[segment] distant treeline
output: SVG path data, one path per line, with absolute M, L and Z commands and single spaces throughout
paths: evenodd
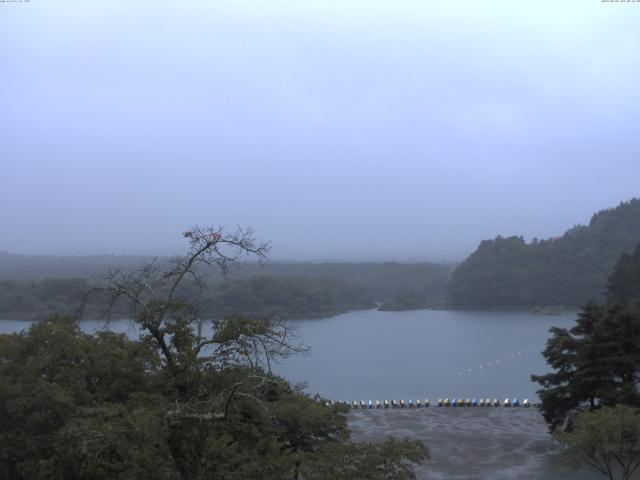
M 269 315 L 284 318 L 307 318 L 331 316 L 351 310 L 373 308 L 375 303 L 365 288 L 342 280 L 329 278 L 316 278 L 258 276 L 250 278 L 234 280 L 217 285 L 205 294 L 204 306 L 208 313 L 219 317 L 239 313 L 251 316 Z
M 478 307 L 483 308 L 506 307 L 526 308 L 551 305 L 580 306 L 591 300 L 602 300 L 608 279 L 620 255 L 632 252 L 640 242 L 640 199 L 633 199 L 615 208 L 601 211 L 593 216 L 588 226 L 577 226 L 567 231 L 562 237 L 526 243 L 522 237 L 497 238 L 483 241 L 475 252 L 455 270 L 448 287 L 448 303 L 455 307 Z
M 424 305 L 442 305 L 445 301 L 447 283 L 455 266 L 435 263 L 417 263 L 409 264 L 393 262 L 375 263 L 304 262 L 294 263 L 282 262 L 261 266 L 256 263 L 243 263 L 226 279 L 213 270 L 203 273 L 208 274 L 208 285 L 199 301 L 207 315 L 238 313 L 274 315 L 289 318 L 308 318 L 332 315 L 353 309 L 372 308 L 377 301 L 394 310 L 399 298 L 412 298 L 414 308 Z M 16 255 L 0 252 L 0 318 L 31 319 L 55 312 L 73 313 L 80 303 L 81 294 L 90 287 L 92 279 L 116 267 L 126 270 L 140 265 L 152 257 L 105 256 L 69 257 Z M 102 314 L 96 304 L 88 305 L 87 314 L 97 318 Z M 195 292 L 184 292 L 195 296 Z
M 244 265 L 232 276 L 239 278 L 250 275 L 292 276 L 307 278 L 330 278 L 345 281 L 362 287 L 375 302 L 386 303 L 394 300 L 399 296 L 417 297 L 421 303 L 431 305 L 440 305 L 446 301 L 446 287 L 452 273 L 455 268 L 455 264 L 442 264 L 426 262 L 414 263 L 385 262 L 381 263 L 346 263 L 328 262 L 326 263 L 279 263 L 269 264 L 262 268 L 252 265 Z
M 38 281 L 48 278 L 57 278 L 74 279 L 83 278 L 87 279 L 102 275 L 110 268 L 118 266 L 124 268 L 134 267 L 146 262 L 153 260 L 152 256 L 99 255 L 83 256 L 26 255 L 11 254 L 0 250 L 0 280 Z
M 261 276 L 210 284 L 200 292 L 194 283 L 180 294 L 186 297 L 197 299 L 200 315 L 210 318 L 221 318 L 229 314 L 263 315 L 281 318 L 309 318 L 329 316 L 356 309 L 374 308 L 375 304 L 364 288 L 341 280 L 323 278 L 311 279 L 288 277 Z M 36 282 L 12 281 L 0 281 L 0 318 L 11 319 L 39 319 L 54 313 L 74 314 L 79 311 L 85 293 L 91 289 L 91 283 L 85 279 L 46 279 Z M 84 308 L 84 318 L 103 318 L 106 305 L 98 296 L 90 296 Z M 112 314 L 125 316 L 126 305 L 117 306 L 113 310 Z
M 322 277 L 313 278 L 304 277 L 259 275 L 250 277 L 231 278 L 225 281 L 217 278 L 213 281 L 209 281 L 203 290 L 199 291 L 195 284 L 190 284 L 181 294 L 189 298 L 197 298 L 201 315 L 216 318 L 238 313 L 256 316 L 263 315 L 292 319 L 325 317 L 357 309 L 375 308 L 374 298 L 363 284 L 338 278 Z M 91 289 L 92 281 L 83 278 L 69 279 L 61 278 L 36 281 L 20 281 L 8 280 L 0 281 L 0 318 L 28 320 L 39 319 L 54 313 L 74 314 L 79 311 L 85 293 Z M 103 318 L 105 306 L 99 297 L 92 296 L 84 308 L 84 318 Z M 115 307 L 112 313 L 118 316 L 120 311 L 127 312 L 125 305 Z M 424 304 L 425 295 L 407 294 L 411 298 L 417 298 Z M 444 287 L 446 280 L 443 276 L 440 289 Z

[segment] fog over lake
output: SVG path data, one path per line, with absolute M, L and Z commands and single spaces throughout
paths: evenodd
M 309 392 L 337 400 L 400 399 L 455 397 L 501 397 L 535 398 L 538 386 L 530 381 L 530 375 L 543 373 L 549 370 L 541 354 L 551 326 L 570 327 L 576 313 L 567 313 L 561 316 L 540 316 L 528 312 L 428 310 L 401 312 L 385 312 L 374 310 L 361 310 L 323 319 L 293 321 L 301 341 L 312 349 L 309 355 L 290 358 L 273 368 L 293 382 L 307 381 Z M 127 320 L 111 321 L 110 329 L 136 336 L 136 328 Z M 0 320 L 0 332 L 17 331 L 28 326 L 25 322 Z M 104 326 L 104 321 L 84 321 L 81 328 L 89 332 Z

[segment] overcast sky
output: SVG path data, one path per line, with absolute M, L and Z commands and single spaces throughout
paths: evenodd
M 20 253 L 171 253 L 183 250 L 181 232 L 194 223 L 254 226 L 260 239 L 273 241 L 273 259 L 414 259 L 459 260 L 471 253 L 481 239 L 514 234 L 545 238 L 587 221 L 593 212 L 640 194 L 640 3 L 604 3 L 598 0 L 516 2 L 478 1 L 339 0 L 79 1 L 32 0 L 27 3 L 0 3 L 0 249 Z

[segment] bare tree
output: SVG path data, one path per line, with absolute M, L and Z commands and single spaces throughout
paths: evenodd
M 99 294 L 106 302 L 106 311 L 108 319 L 116 304 L 122 309 L 123 304 L 141 331 L 142 338 L 152 342 L 158 348 L 164 366 L 171 376 L 179 399 L 186 402 L 192 396 L 194 388 L 198 388 L 203 368 L 221 369 L 241 365 L 249 365 L 251 375 L 239 383 L 222 401 L 227 410 L 230 396 L 243 394 L 238 387 L 252 380 L 265 381 L 257 372 L 262 368 L 270 372 L 272 360 L 306 351 L 295 339 L 287 322 L 265 318 L 250 318 L 240 315 L 205 321 L 200 315 L 197 303 L 191 298 L 186 298 L 182 291 L 186 283 L 194 284 L 199 292 L 206 286 L 202 267 L 215 267 L 226 276 L 243 258 L 253 258 L 262 263 L 266 261 L 269 244 L 256 242 L 253 229 L 238 228 L 230 234 L 222 227 L 207 227 L 195 226 L 182 234 L 190 242 L 187 254 L 171 258 L 168 263 L 150 262 L 132 270 L 112 269 L 99 281 L 89 294 Z

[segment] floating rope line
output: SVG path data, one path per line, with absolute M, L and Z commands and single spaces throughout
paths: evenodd
M 530 347 L 520 351 L 511 353 L 503 357 L 502 364 L 506 361 L 512 359 L 521 358 L 521 357 L 537 350 L 535 346 Z M 477 369 L 490 368 L 501 365 L 501 359 L 497 359 L 494 361 L 490 361 L 484 364 L 478 365 Z M 473 369 L 469 367 L 465 370 L 458 371 L 456 376 L 461 376 L 466 373 L 472 373 Z

